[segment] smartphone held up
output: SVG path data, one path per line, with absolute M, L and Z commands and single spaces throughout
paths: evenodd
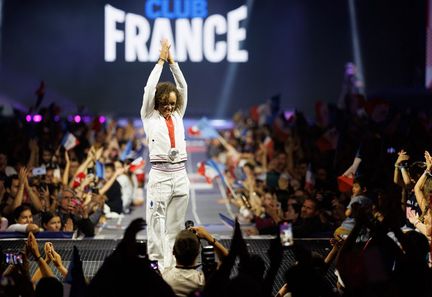
M 287 221 L 282 221 L 279 225 L 279 231 L 281 243 L 283 247 L 288 247 L 293 245 L 294 244 L 292 228 L 292 223 Z

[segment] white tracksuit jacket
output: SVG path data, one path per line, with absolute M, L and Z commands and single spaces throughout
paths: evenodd
M 169 65 L 175 81 L 176 86 L 183 98 L 184 102 L 182 110 L 173 112 L 172 116 L 174 127 L 175 143 L 179 153 L 176 159 L 170 161 L 168 154 L 171 147 L 168 130 L 164 117 L 155 108 L 155 90 L 163 69 L 162 65 L 156 64 L 149 77 L 144 89 L 143 102 L 141 110 L 141 117 L 146 135 L 148 139 L 150 160 L 153 164 L 149 174 L 149 180 L 147 185 L 146 210 L 148 255 L 151 260 L 158 260 L 159 266 L 161 270 L 175 265 L 175 260 L 172 254 L 172 250 L 177 233 L 183 229 L 189 196 L 189 182 L 184 164 L 187 159 L 185 133 L 182 119 L 187 105 L 187 85 L 183 75 L 177 63 Z

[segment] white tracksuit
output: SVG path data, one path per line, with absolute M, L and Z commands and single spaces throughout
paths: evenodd
M 183 110 L 172 112 L 176 148 L 179 152 L 175 160 L 170 160 L 168 153 L 171 147 L 168 129 L 164 117 L 154 108 L 156 87 L 163 69 L 162 65 L 156 64 L 149 77 L 144 89 L 143 102 L 141 110 L 141 117 L 148 141 L 150 160 L 152 165 L 147 186 L 146 218 L 147 222 L 147 239 L 148 255 L 151 260 L 158 260 L 160 268 L 166 268 L 174 265 L 175 261 L 172 252 L 175 238 L 179 231 L 183 229 L 189 196 L 189 182 L 184 164 L 187 159 L 185 135 L 183 119 L 187 103 L 187 84 L 179 67 L 177 63 L 169 65 L 178 90 L 183 98 Z

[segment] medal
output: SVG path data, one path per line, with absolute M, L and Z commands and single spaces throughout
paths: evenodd
M 178 157 L 179 151 L 177 148 L 171 148 L 168 152 L 168 156 L 171 161 L 173 161 Z

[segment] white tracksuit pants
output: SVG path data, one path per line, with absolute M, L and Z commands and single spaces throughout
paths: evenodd
M 169 163 L 153 164 L 149 174 L 149 179 L 147 187 L 146 219 L 147 223 L 147 247 L 150 260 L 157 260 L 161 269 L 164 269 L 175 265 L 175 259 L 173 255 L 173 247 L 176 235 L 184 228 L 185 217 L 187 209 L 189 197 L 189 181 L 184 163 L 171 164 Z

